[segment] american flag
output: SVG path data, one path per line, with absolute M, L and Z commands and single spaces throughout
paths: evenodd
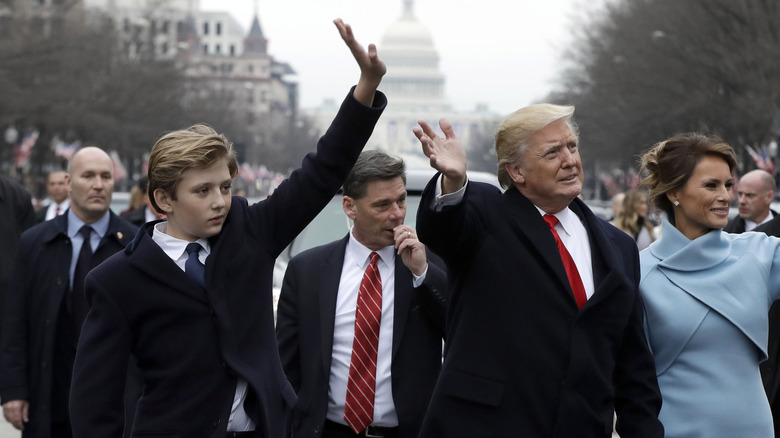
M 60 140 L 55 143 L 55 156 L 63 158 L 69 161 L 74 152 L 81 148 L 81 142 L 82 141 L 78 140 L 70 144 Z
M 113 165 L 114 177 L 114 181 L 120 181 L 124 180 L 127 175 L 127 171 L 118 154 L 115 150 L 111 150 L 109 154 L 112 160 Z
M 241 178 L 248 182 L 254 182 L 257 178 L 257 174 L 250 164 L 244 162 L 239 168 L 239 174 Z
M 29 159 L 39 135 L 37 130 L 29 133 L 24 136 L 19 144 L 14 147 L 15 165 L 16 168 L 24 167 L 29 163 Z
M 771 158 L 768 153 L 767 148 L 763 146 L 756 148 L 746 145 L 745 147 L 747 151 L 755 163 L 758 168 L 764 170 L 768 172 L 774 176 L 776 172 L 775 166 Z

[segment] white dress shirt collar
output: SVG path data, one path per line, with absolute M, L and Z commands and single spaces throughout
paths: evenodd
M 167 229 L 167 221 L 163 221 L 155 224 L 152 236 L 152 238 L 165 253 L 170 258 L 183 270 L 187 258 L 186 247 L 191 242 L 173 237 L 166 233 Z M 211 251 L 209 242 L 206 238 L 202 238 L 195 241 L 203 247 L 199 254 L 199 259 L 205 266 L 205 261 Z
M 567 207 L 562 210 L 552 215 L 559 220 L 560 229 L 565 232 L 567 237 L 573 236 L 576 224 L 580 224 L 581 222 L 579 218 L 570 208 Z M 537 205 L 536 208 L 542 216 L 549 214 L 540 209 Z M 565 239 L 562 235 L 560 239 Z
M 595 290 L 592 262 L 590 239 L 587 230 L 577 214 L 573 212 L 570 208 L 567 207 L 554 215 L 558 219 L 559 223 L 556 227 L 559 237 L 574 261 L 579 273 L 588 298 L 592 296 Z M 543 217 L 546 213 L 538 207 L 535 207 Z
M 85 224 L 72 210 L 68 210 L 68 227 L 67 234 L 72 239 L 78 235 L 80 236 L 79 232 L 81 228 Z M 107 232 L 109 224 L 110 216 L 107 211 L 103 217 L 95 222 L 87 225 L 92 227 L 93 231 L 99 236 L 98 240 L 102 238 Z
M 392 266 L 396 253 L 394 245 L 387 246 L 375 251 L 368 248 L 357 240 L 354 235 L 351 229 L 348 237 L 350 237 L 347 245 L 347 249 L 345 255 L 352 257 L 354 262 L 363 270 L 368 266 L 369 257 L 371 252 L 377 252 L 382 262 L 388 266 Z

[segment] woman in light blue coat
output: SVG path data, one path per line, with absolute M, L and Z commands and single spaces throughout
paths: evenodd
M 736 163 L 733 149 L 717 137 L 689 133 L 676 136 L 657 144 L 642 157 L 642 164 L 649 174 L 643 182 L 649 189 L 652 203 L 665 213 L 660 238 L 640 254 L 641 266 L 640 290 L 646 309 L 646 335 L 654 357 L 663 404 L 660 416 L 668 437 L 707 438 L 745 437 L 758 438 L 774 436 L 771 412 L 763 387 L 758 365 L 767 358 L 768 312 L 771 303 L 780 296 L 780 240 L 760 233 L 730 234 L 720 230 L 727 224 L 733 184 L 732 173 Z

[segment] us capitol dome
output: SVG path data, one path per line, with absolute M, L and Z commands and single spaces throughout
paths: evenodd
M 439 70 L 440 58 L 431 33 L 413 14 L 414 0 L 403 0 L 403 10 L 400 18 L 388 27 L 378 45 L 378 51 L 388 69 L 378 89 L 387 95 L 388 106 L 377 123 L 365 149 L 376 149 L 399 155 L 405 160 L 408 168 L 422 167 L 429 168 L 428 159 L 423 155 L 419 142 L 412 132 L 419 119 L 425 120 L 432 126 L 438 127 L 438 119 L 446 117 L 452 124 L 457 136 L 462 139 L 466 148 L 474 147 L 486 136 L 491 138 L 500 118 L 483 105 L 477 105 L 474 110 L 467 112 L 454 111 L 445 94 L 445 74 Z M 320 131 L 324 134 L 338 109 L 335 101 L 329 98 L 320 107 L 304 112 L 313 118 Z
M 379 51 L 388 68 L 381 87 L 396 109 L 431 111 L 447 111 L 450 107 L 444 96 L 445 75 L 439 71 L 439 56 L 434 46 L 433 38 L 427 28 L 413 16 L 413 0 L 404 0 L 404 9 L 401 18 L 390 26 L 385 33 L 379 46 Z

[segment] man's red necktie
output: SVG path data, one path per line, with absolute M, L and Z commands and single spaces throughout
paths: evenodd
M 361 433 L 373 420 L 379 333 L 382 305 L 382 288 L 381 279 L 377 265 L 379 255 L 373 251 L 370 255 L 370 263 L 364 274 L 359 291 L 356 313 L 355 330 L 347 389 L 344 418 L 346 422 L 355 433 Z
M 570 254 L 561 240 L 555 228 L 559 221 L 554 215 L 544 214 L 544 220 L 548 225 L 555 239 L 573 293 L 578 306 L 581 310 L 587 300 L 587 296 L 580 276 L 576 266 Z

